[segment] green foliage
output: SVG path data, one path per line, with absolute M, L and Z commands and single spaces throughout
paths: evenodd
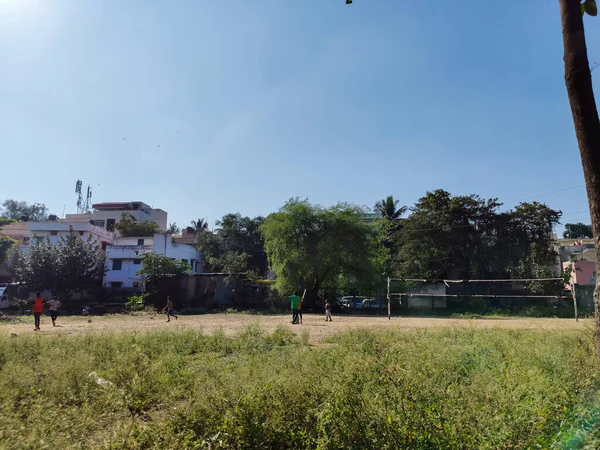
M 467 327 L 436 331 L 350 332 L 337 336 L 325 347 L 310 348 L 286 327 L 269 334 L 252 325 L 237 337 L 186 330 L 139 333 L 10 337 L 0 332 L 0 434 L 3 448 L 94 448 L 149 449 L 218 448 L 324 449 L 393 449 L 598 448 L 599 377 L 594 352 L 593 330 L 587 329 L 557 333 L 493 329 L 475 330 Z M 93 372 L 113 385 L 100 385 L 89 374 Z
M 173 234 L 179 234 L 181 230 L 180 229 L 177 225 L 176 223 L 171 223 L 167 229 L 166 232 Z
M 208 229 L 208 224 L 206 220 L 201 218 L 200 218 L 196 220 L 192 220 L 191 223 L 193 230 L 198 231 L 204 231 Z
M 152 237 L 155 233 L 159 233 L 161 231 L 159 227 L 155 222 L 147 221 L 138 222 L 130 213 L 123 212 L 120 221 L 116 224 L 116 228 L 120 235 L 126 237 Z
M 6 225 L 8 225 L 12 223 L 17 222 L 17 220 L 13 218 L 1 217 L 0 218 L 0 228 Z
M 139 275 L 143 275 L 146 283 L 149 279 L 172 276 L 181 276 L 185 275 L 191 271 L 191 267 L 187 262 L 176 260 L 154 252 L 150 252 L 145 254 L 142 260 L 141 269 L 136 273 Z
M 597 16 L 597 5 L 595 0 L 586 0 L 581 4 L 582 16 L 586 13 L 591 16 Z
M 31 221 L 42 221 L 48 219 L 48 210 L 46 206 L 42 204 L 29 204 L 23 201 L 19 202 L 19 201 L 9 199 L 4 201 L 2 204 L 2 217 L 5 218 L 19 220 L 25 219 Z
M 537 202 L 520 204 L 513 209 L 505 212 L 498 211 L 501 205 L 496 199 L 483 199 L 476 195 L 453 196 L 442 189 L 428 193 L 417 202 L 408 218 L 402 221 L 391 234 L 389 239 L 393 262 L 394 273 L 402 277 L 435 279 L 454 278 L 498 279 L 512 275 L 516 278 L 534 278 L 546 273 L 554 263 L 556 255 L 552 247 L 552 230 L 559 220 L 561 213 Z
M 259 229 L 264 219 L 260 216 L 253 219 L 236 214 L 227 214 L 217 223 L 218 229 L 216 233 L 205 232 L 196 234 L 196 247 L 204 253 L 209 268 L 213 271 L 231 274 L 247 274 L 246 277 L 257 278 L 264 275 L 267 270 L 267 265 L 263 239 Z M 241 280 L 234 280 L 230 277 L 230 282 L 235 284 Z
M 8 257 L 10 251 L 16 243 L 16 241 L 9 237 L 0 235 L 0 264 L 4 262 Z
M 376 228 L 362 220 L 365 212 L 362 208 L 346 204 L 340 204 L 327 208 L 310 204 L 307 200 L 291 199 L 279 211 L 268 216 L 261 228 L 265 241 L 265 246 L 272 270 L 277 274 L 275 289 L 283 294 L 306 287 L 314 300 L 320 288 L 326 287 L 366 285 L 372 288 L 381 276 L 381 257 L 383 249 L 379 244 Z
M 37 241 L 31 247 L 27 253 L 19 253 L 15 269 L 16 278 L 32 290 L 50 290 L 54 295 L 59 296 L 72 292 L 79 292 L 100 284 L 105 270 L 104 265 L 105 255 L 90 235 L 86 241 L 71 231 L 69 235 L 61 237 L 56 245 L 52 245 L 48 239 Z
M 377 202 L 374 208 L 381 216 L 383 218 L 391 220 L 398 220 L 401 216 L 407 212 L 408 208 L 405 206 L 398 207 L 399 202 L 398 200 L 394 200 L 393 196 L 389 196 L 385 199 Z
M 145 305 L 145 298 L 147 298 L 143 295 L 135 295 L 137 296 L 132 296 L 128 297 L 126 302 L 125 304 L 125 308 L 130 311 L 140 311 L 144 309 Z
M 588 225 L 581 223 L 572 224 L 568 222 L 565 226 L 565 230 L 563 233 L 563 238 L 568 239 L 578 239 L 584 237 L 592 238 L 593 236 L 591 225 Z

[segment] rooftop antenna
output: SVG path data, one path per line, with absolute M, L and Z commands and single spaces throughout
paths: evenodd
M 82 181 L 77 179 L 75 192 L 78 194 L 77 207 L 77 214 L 85 214 L 90 212 L 92 201 L 91 202 L 92 196 L 92 190 L 90 185 L 88 185 L 85 200 L 84 200 L 82 192 Z
M 75 191 L 78 195 L 77 206 L 77 214 L 82 214 L 84 213 L 83 208 L 82 185 L 82 181 L 77 179 Z

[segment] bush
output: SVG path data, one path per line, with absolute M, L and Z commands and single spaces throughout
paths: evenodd
M 127 300 L 125 304 L 125 308 L 130 311 L 140 311 L 144 310 L 145 306 L 145 299 L 144 295 L 134 295 L 136 296 L 131 296 L 127 298 Z

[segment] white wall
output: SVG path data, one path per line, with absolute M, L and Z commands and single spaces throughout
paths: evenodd
M 142 277 L 135 274 L 141 268 L 141 264 L 134 264 L 135 259 L 140 260 L 144 254 L 151 251 L 180 261 L 185 259 L 192 268 L 193 273 L 200 273 L 202 270 L 202 254 L 193 247 L 181 244 L 174 244 L 172 241 L 172 235 L 168 233 L 156 233 L 153 238 L 144 238 L 144 246 L 137 245 L 139 237 L 117 237 L 115 244 L 107 247 L 107 271 L 104 281 L 105 286 L 110 287 L 113 282 L 122 283 L 122 287 L 131 288 L 135 282 L 140 282 Z M 113 270 L 113 260 L 119 259 L 123 262 L 121 270 Z

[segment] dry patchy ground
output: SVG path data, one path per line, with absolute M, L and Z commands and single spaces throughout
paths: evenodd
M 41 330 L 37 333 L 43 335 L 125 331 L 147 331 L 159 329 L 197 329 L 209 333 L 221 330 L 227 335 L 237 335 L 250 324 L 257 324 L 269 334 L 277 327 L 286 326 L 297 333 L 307 330 L 311 344 L 317 344 L 340 331 L 358 328 L 385 330 L 392 329 L 399 330 L 420 328 L 459 327 L 521 329 L 559 331 L 588 328 L 593 326 L 593 321 L 588 319 L 577 322 L 573 319 L 537 318 L 496 318 L 464 319 L 409 317 L 393 317 L 389 321 L 386 316 L 365 316 L 345 315 L 335 316 L 332 322 L 325 322 L 323 315 L 305 314 L 303 325 L 290 325 L 291 315 L 274 315 L 226 314 L 182 315 L 177 321 L 173 319 L 167 324 L 165 314 L 140 313 L 133 315 L 111 315 L 86 317 L 80 316 L 62 316 L 58 318 L 57 327 L 53 327 L 48 316 L 42 317 Z M 0 323 L 0 333 L 30 334 L 34 333 L 32 316 L 24 316 L 21 323 Z

